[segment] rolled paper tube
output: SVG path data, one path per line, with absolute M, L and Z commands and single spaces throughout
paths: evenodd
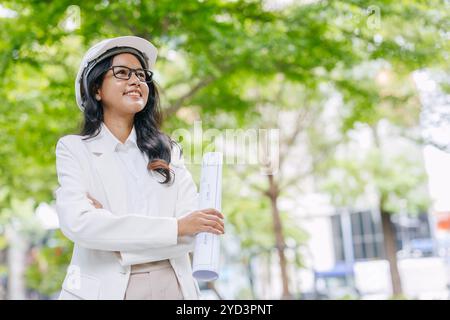
M 196 235 L 193 262 L 193 275 L 197 280 L 204 281 L 211 281 L 216 280 L 219 276 L 220 244 L 219 235 L 206 232 L 201 232 Z M 222 153 L 218 152 L 208 152 L 203 157 L 200 185 L 199 209 L 213 208 L 221 212 L 222 182 Z

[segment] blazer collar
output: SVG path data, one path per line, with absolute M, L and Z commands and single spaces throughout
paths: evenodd
M 119 148 L 127 146 L 132 147 L 137 147 L 137 137 L 134 125 L 130 134 L 125 143 L 121 143 L 113 134 L 107 127 L 103 121 L 99 129 L 100 131 L 98 135 L 85 141 L 89 143 L 91 153 L 111 153 L 119 150 Z

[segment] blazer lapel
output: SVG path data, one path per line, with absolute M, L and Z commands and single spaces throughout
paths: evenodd
M 103 131 L 99 135 L 91 140 L 86 141 L 92 154 L 93 167 L 97 170 L 108 202 L 108 209 L 116 214 L 121 215 L 126 214 L 127 208 L 126 182 L 121 174 L 115 158 L 114 151 L 108 148 L 108 143 L 105 143 L 105 138 Z

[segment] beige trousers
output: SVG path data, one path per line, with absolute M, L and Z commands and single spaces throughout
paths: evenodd
M 154 262 L 135 265 L 132 265 L 130 277 L 125 295 L 125 300 L 182 300 L 183 296 L 177 278 L 169 260 L 163 260 Z

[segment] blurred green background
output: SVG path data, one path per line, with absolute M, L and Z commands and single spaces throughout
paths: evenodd
M 202 286 L 206 293 L 212 291 L 220 298 L 307 298 L 303 284 L 294 277 L 297 271 L 312 269 L 308 259 L 308 243 L 314 237 L 296 213 L 314 214 L 317 209 L 285 204 L 311 193 L 326 196 L 332 211 L 344 208 L 377 208 L 382 236 L 382 252 L 377 255 L 389 262 L 393 297 L 405 297 L 397 265 L 396 230 L 392 216 L 403 211 L 413 216 L 432 210 L 432 201 L 427 191 L 427 177 L 419 149 L 432 142 L 424 140 L 419 131 L 422 107 L 417 86 L 412 77 L 416 70 L 435 70 L 449 74 L 449 31 L 450 11 L 448 1 L 254 1 L 250 0 L 122 1 L 2 1 L 0 8 L 0 281 L 0 298 L 50 299 L 58 293 L 71 255 L 72 244 L 57 229 L 45 228 L 36 217 L 36 209 L 40 203 L 52 204 L 57 183 L 55 168 L 55 145 L 60 136 L 79 132 L 82 116 L 75 102 L 74 81 L 81 57 L 90 46 L 107 37 L 134 35 L 149 39 L 159 49 L 155 77 L 160 89 L 165 118 L 164 129 L 169 134 L 180 128 L 191 130 L 198 120 L 204 130 L 279 128 L 279 171 L 275 174 L 261 174 L 259 165 L 224 165 L 223 211 L 226 216 L 227 236 L 223 241 L 223 280 Z M 243 274 L 242 283 L 230 287 L 227 272 Z M 367 144 L 355 140 L 355 133 L 363 129 L 368 133 Z M 393 150 L 385 146 L 395 139 L 407 141 Z M 272 296 L 263 294 L 264 283 L 277 288 Z M 200 171 L 198 163 L 189 166 L 198 183 Z M 275 266 L 273 275 L 262 274 L 262 265 Z M 186 149 L 190 141 L 181 141 Z M 358 298 L 351 294 L 342 297 Z

